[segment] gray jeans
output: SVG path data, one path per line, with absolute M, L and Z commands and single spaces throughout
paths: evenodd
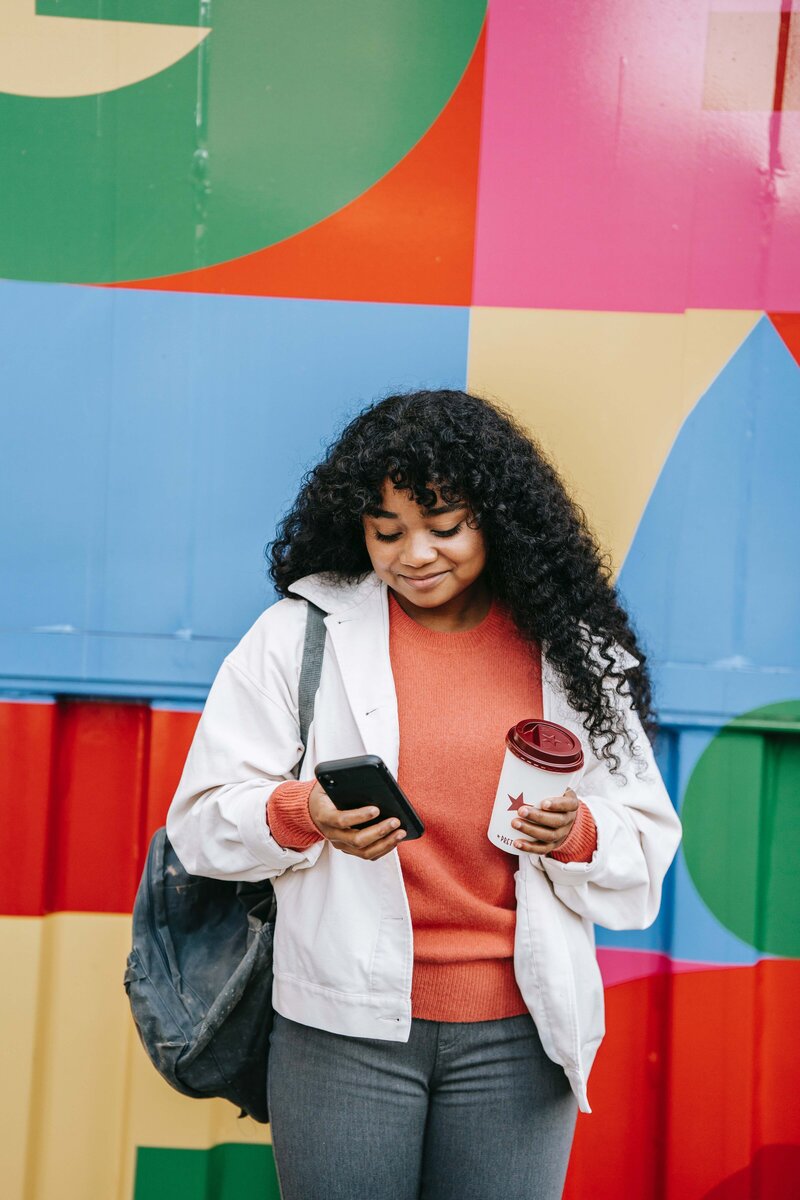
M 545 1056 L 535 1024 L 529 1015 L 471 1023 L 449 1023 L 414 1019 L 408 1043 L 343 1036 L 308 1027 L 276 1014 L 270 1049 L 268 1091 L 274 1154 L 283 1200 L 557 1200 L 561 1197 L 578 1110 L 563 1070 Z

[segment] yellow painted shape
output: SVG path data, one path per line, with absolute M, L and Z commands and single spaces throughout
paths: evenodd
M 476 307 L 471 312 L 468 373 L 468 388 L 509 408 L 536 437 L 555 462 L 574 498 L 584 509 L 603 548 L 609 552 L 616 571 L 621 567 L 648 499 L 682 422 L 758 321 L 760 312 L 690 310 L 682 314 L 618 313 L 489 308 Z
M 70 97 L 103 93 L 136 83 L 162 71 L 192 51 L 208 36 L 210 29 L 132 22 L 38 16 L 35 11 L 35 0 L 0 0 L 0 92 L 33 97 Z
M 34 919 L 0 917 L 0 1055 L 0 1178 L 4 1194 L 11 1200 L 21 1200 L 28 1194 L 25 1189 L 26 1148 L 31 1122 L 36 1120 L 32 1088 L 37 1025 L 36 1016 L 43 923 Z
M 196 1101 L 178 1094 L 161 1079 L 145 1055 L 132 1022 L 122 980 L 130 939 L 130 919 L 123 915 L 61 913 L 42 918 L 0 917 L 0 1027 L 2 1034 L 0 1121 L 2 1195 L 7 1200 L 129 1200 L 133 1193 L 136 1148 L 143 1145 L 201 1149 L 225 1142 L 268 1143 L 268 1129 L 250 1120 L 239 1120 L 235 1108 L 224 1101 Z

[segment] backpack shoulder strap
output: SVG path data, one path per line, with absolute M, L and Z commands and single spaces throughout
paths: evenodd
M 325 613 L 311 602 L 307 602 L 307 617 L 303 653 L 298 692 L 299 721 L 301 741 L 305 749 L 309 728 L 313 718 L 315 698 L 319 686 L 327 631 L 324 622 Z

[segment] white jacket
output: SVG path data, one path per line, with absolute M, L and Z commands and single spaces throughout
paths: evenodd
M 284 599 L 265 611 L 224 661 L 212 687 L 167 818 L 168 837 L 189 873 L 235 880 L 273 879 L 278 903 L 274 950 L 274 1009 L 295 1021 L 340 1034 L 406 1042 L 410 1035 L 413 934 L 398 851 L 372 862 L 339 852 L 324 840 L 301 852 L 285 848 L 272 839 L 265 815 L 272 789 L 294 776 L 302 753 L 298 727 L 298 689 L 307 607 L 301 600 Z M 563 1067 L 582 1110 L 588 1112 L 587 1076 L 604 1031 L 603 989 L 595 954 L 593 922 L 615 929 L 647 927 L 658 913 L 663 878 L 680 841 L 680 825 L 638 720 L 626 700 L 627 721 L 642 747 L 643 760 L 624 760 L 625 787 L 591 751 L 581 718 L 568 703 L 543 655 L 543 717 L 570 728 L 583 743 L 586 765 L 575 790 L 591 810 L 597 826 L 597 848 L 590 863 L 563 863 L 523 853 L 516 874 L 517 915 L 514 960 L 517 981 L 549 1057 Z M 359 584 L 333 584 L 316 575 L 298 581 L 290 590 L 326 611 L 327 638 L 321 679 L 301 777 L 312 778 L 315 762 L 366 753 L 378 754 L 396 775 L 399 741 L 397 704 L 389 653 L 387 586 L 372 574 Z

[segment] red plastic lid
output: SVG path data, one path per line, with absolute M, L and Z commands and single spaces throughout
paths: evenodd
M 563 773 L 570 773 L 583 767 L 584 757 L 580 742 L 571 731 L 553 722 L 537 719 L 521 720 L 508 731 L 506 742 L 509 749 L 521 760 L 540 769 Z

